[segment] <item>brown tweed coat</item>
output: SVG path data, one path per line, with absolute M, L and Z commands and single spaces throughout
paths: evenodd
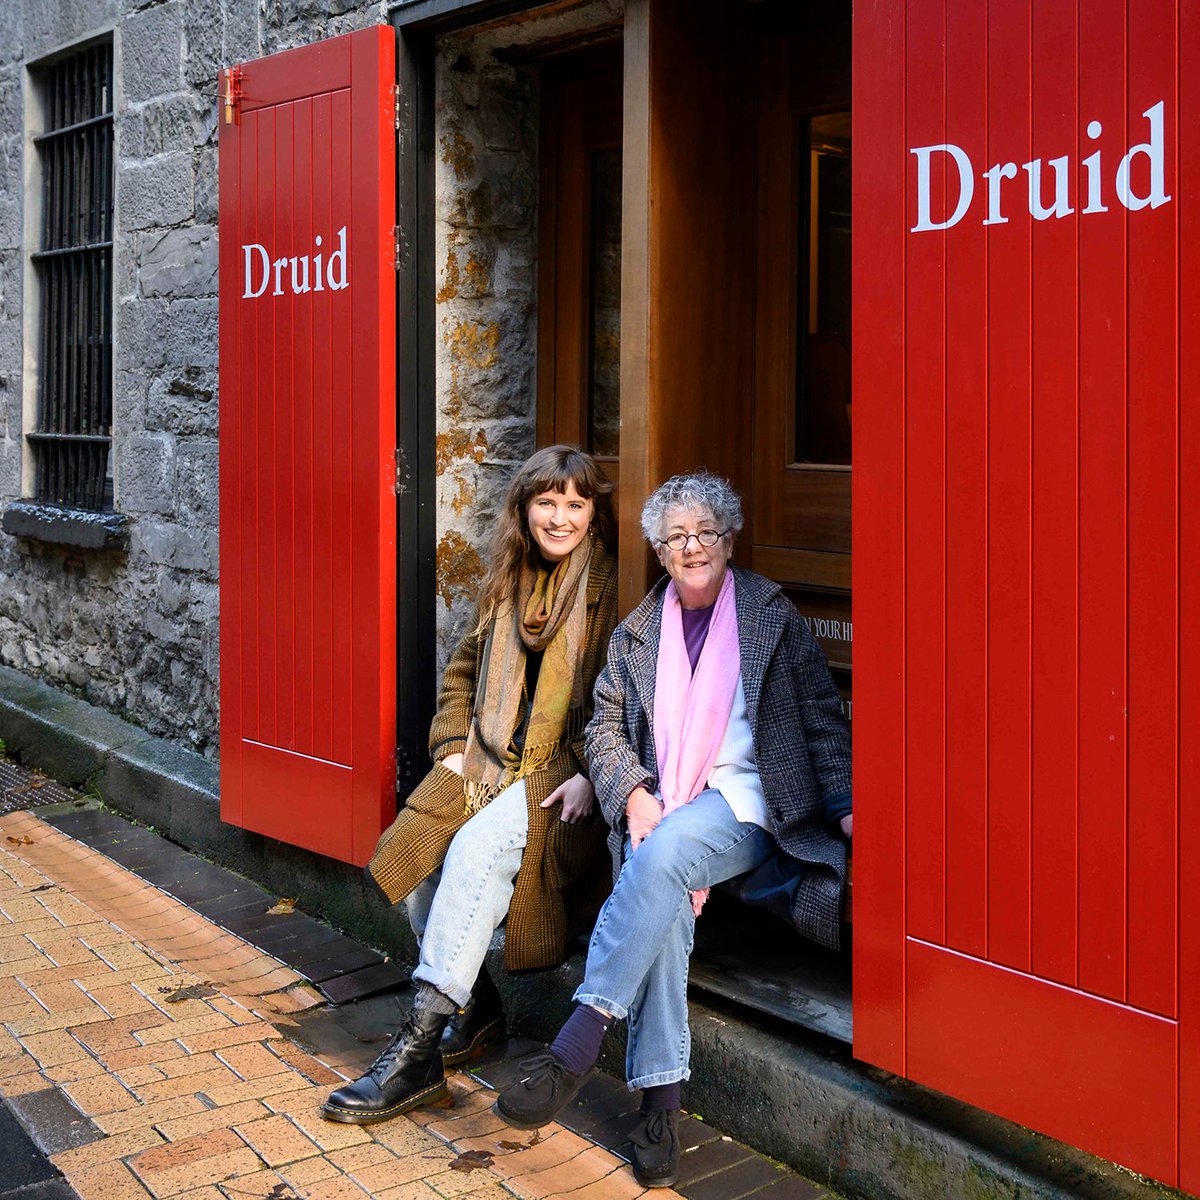
M 565 959 L 568 936 L 574 929 L 591 923 L 611 885 L 606 844 L 607 827 L 597 807 L 587 821 L 572 825 L 559 820 L 559 808 L 543 809 L 540 804 L 561 784 L 577 773 L 587 774 L 583 732 L 591 716 L 593 684 L 606 659 L 608 643 L 616 623 L 617 573 L 613 557 L 595 554 L 589 570 L 583 664 L 584 706 L 571 714 L 560 750 L 547 766 L 526 776 L 529 827 L 527 841 L 508 912 L 505 943 L 505 965 L 510 971 L 556 966 Z M 452 837 L 468 818 L 461 777 L 440 763 L 446 756 L 464 750 L 483 663 L 484 638 L 468 632 L 445 669 L 437 712 L 430 731 L 430 755 L 435 761 L 432 771 L 413 790 L 393 824 L 382 835 L 367 870 L 394 904 L 441 865 Z

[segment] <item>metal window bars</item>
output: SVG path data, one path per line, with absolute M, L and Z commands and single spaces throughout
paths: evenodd
M 41 284 L 40 372 L 38 429 L 27 433 L 36 461 L 36 494 L 39 501 L 84 510 L 110 509 L 112 500 L 108 469 L 112 413 L 112 278 L 113 144 L 112 45 L 97 43 L 45 68 L 42 81 L 48 128 L 34 139 L 42 161 L 42 249 L 32 254 Z

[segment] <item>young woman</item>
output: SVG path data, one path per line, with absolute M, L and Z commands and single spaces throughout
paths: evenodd
M 446 668 L 429 742 L 434 766 L 380 840 L 367 874 L 393 904 L 405 898 L 420 952 L 413 1009 L 398 1033 L 365 1075 L 332 1093 L 322 1111 L 329 1120 L 358 1124 L 383 1120 L 445 1097 L 444 1058 L 460 1062 L 504 1030 L 499 996 L 481 967 L 493 932 L 507 916 L 505 962 L 510 971 L 553 966 L 563 961 L 571 927 L 593 917 L 609 885 L 604 823 L 596 810 L 584 752 L 584 732 L 592 711 L 592 690 L 616 622 L 617 585 L 611 484 L 588 454 L 560 444 L 538 451 L 522 466 L 506 495 L 473 623 Z

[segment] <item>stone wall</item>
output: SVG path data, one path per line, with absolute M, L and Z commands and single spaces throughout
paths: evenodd
M 436 257 L 438 546 L 437 561 L 439 672 L 468 621 L 496 515 L 513 472 L 532 451 L 535 443 L 537 81 L 531 69 L 506 65 L 471 37 L 446 37 L 439 42 L 436 72 Z
M 21 494 L 23 252 L 24 66 L 90 36 L 115 28 L 116 149 L 114 477 L 117 509 L 132 520 L 128 554 L 71 551 L 0 534 L 0 662 L 77 693 L 159 734 L 214 754 L 217 740 L 217 143 L 219 67 L 378 22 L 387 15 L 383 0 L 174 0 L 150 4 L 129 0 L 12 0 L 0 6 L 0 401 L 0 506 Z

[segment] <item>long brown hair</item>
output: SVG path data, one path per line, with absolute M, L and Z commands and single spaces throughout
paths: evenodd
M 531 499 L 544 492 L 564 492 L 572 483 L 580 496 L 593 501 L 592 531 L 611 552 L 615 548 L 616 522 L 612 497 L 613 485 L 591 455 L 572 445 L 558 444 L 537 450 L 519 469 L 506 494 L 488 557 L 488 568 L 481 588 L 478 633 L 483 633 L 501 601 L 515 593 L 522 567 L 537 565 L 538 556 L 529 531 L 527 511 Z

